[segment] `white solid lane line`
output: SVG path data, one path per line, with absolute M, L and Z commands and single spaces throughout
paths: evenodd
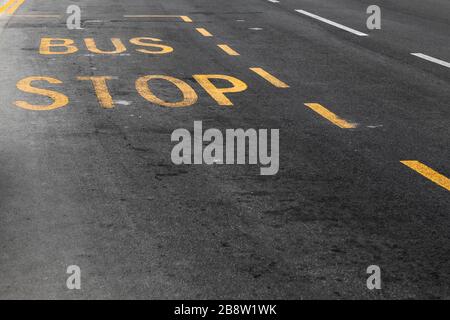
M 411 55 L 418 57 L 431 62 L 441 65 L 445 67 L 450 68 L 450 63 L 433 57 L 420 53 L 411 53 Z
M 269 2 L 274 3 L 278 3 L 281 1 L 273 0 L 268 0 Z
M 359 36 L 368 36 L 368 34 L 363 33 L 354 29 L 350 28 L 340 24 L 327 19 L 321 17 L 303 10 L 294 10 L 297 12 L 305 15 L 323 22 L 341 29 L 356 35 Z

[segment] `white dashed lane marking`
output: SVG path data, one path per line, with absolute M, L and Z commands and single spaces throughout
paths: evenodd
M 433 57 L 420 53 L 411 53 L 411 55 L 415 56 L 428 61 L 441 65 L 445 67 L 450 68 L 450 63 Z
M 321 17 L 303 10 L 294 10 L 297 12 L 315 19 L 333 26 L 359 36 L 368 36 L 368 34 L 363 33 L 354 29 L 347 27 L 343 25 Z

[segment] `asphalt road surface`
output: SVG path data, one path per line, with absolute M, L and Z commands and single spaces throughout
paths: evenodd
M 0 9 L 0 298 L 55 299 L 347 299 L 450 298 L 450 138 L 450 2 L 446 0 L 384 0 L 377 3 L 366 0 L 126 0 L 84 0 L 72 1 L 2 0 Z M 202 121 L 204 129 L 279 129 L 279 172 L 275 175 L 261 176 L 259 165 L 175 165 L 171 159 L 173 131 L 182 127 L 193 132 L 194 121 Z M 369 30 L 366 25 L 368 5 L 381 6 L 381 29 Z M 375 264 L 381 271 L 382 290 L 367 289 L 367 268 Z M 68 29 L 66 11 L 71 4 L 81 8 L 81 29 Z M 74 265 L 81 269 L 81 290 L 69 290 L 67 267 Z M 210 87 L 201 84 L 196 75 L 218 75 Z M 220 90 L 233 87 L 238 91 L 220 96 Z M 248 88 L 238 86 L 223 76 L 242 81 Z

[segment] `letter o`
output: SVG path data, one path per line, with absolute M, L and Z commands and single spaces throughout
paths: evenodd
M 139 94 L 147 100 L 155 104 L 167 107 L 176 108 L 181 107 L 185 107 L 190 106 L 196 103 L 198 99 L 196 92 L 185 82 L 176 78 L 168 76 L 158 75 L 151 75 L 147 76 L 144 76 L 136 80 L 136 88 Z M 154 79 L 160 79 L 165 80 L 171 83 L 177 87 L 183 94 L 183 100 L 176 102 L 168 102 L 161 99 L 155 96 L 149 87 L 148 82 Z

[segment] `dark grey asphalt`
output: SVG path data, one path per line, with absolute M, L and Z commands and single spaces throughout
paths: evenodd
M 27 0 L 14 15 L 0 18 L 0 298 L 118 299 L 228 298 L 343 299 L 450 298 L 450 192 L 399 163 L 403 160 L 418 160 L 449 177 L 450 139 L 450 69 L 409 55 L 417 51 L 450 62 L 450 2 L 446 0 L 407 0 L 378 1 L 382 9 L 382 30 L 371 31 L 366 29 L 366 9 L 372 1 L 340 0 L 282 0 L 277 5 L 264 0 L 115 0 L 45 1 Z M 194 120 L 202 120 L 207 128 L 280 128 L 280 170 L 277 176 L 261 177 L 257 166 L 174 166 L 171 161 L 171 133 L 178 128 L 192 128 Z M 134 82 L 141 75 L 164 74 L 188 81 L 199 95 L 199 102 L 188 108 L 166 108 L 148 103 L 135 91 Z M 70 102 L 66 107 L 50 111 L 29 111 L 14 106 L 16 99 L 45 104 L 48 100 L 17 90 L 16 82 L 32 75 L 58 78 L 63 84 L 48 87 L 68 95 Z M 235 105 L 231 108 L 218 106 L 192 78 L 192 74 L 231 74 L 250 85 L 246 92 L 230 95 Z M 107 110 L 100 108 L 90 82 L 75 80 L 79 76 L 115 76 L 109 83 L 114 100 L 128 102 Z M 42 37 L 72 38 L 81 50 L 73 55 L 46 56 L 38 54 Z M 137 53 L 127 40 L 136 37 L 159 37 L 175 51 L 162 57 Z M 91 55 L 83 44 L 83 38 L 93 38 L 106 48 L 110 38 L 121 38 L 128 47 L 127 55 Z M 356 129 L 342 130 L 303 105 L 308 102 L 319 102 L 346 120 L 359 124 Z M 300 8 L 370 35 L 361 38 L 293 11 Z M 83 30 L 67 30 L 64 11 L 72 3 L 82 7 Z M 383 289 L 375 292 L 366 289 L 366 268 L 373 264 L 381 266 Z M 72 292 L 66 288 L 66 267 L 77 264 L 82 270 L 82 290 Z M 250 71 L 249 67 L 262 67 L 290 85 L 289 89 L 277 89 Z M 123 18 L 133 15 L 189 15 L 193 24 L 172 18 Z M 178 97 L 172 87 L 163 83 L 155 88 L 169 99 Z M 228 56 L 215 45 L 228 44 L 241 56 Z M 207 39 L 195 31 L 200 26 L 215 35 Z M 58 14 L 60 18 L 23 16 Z

